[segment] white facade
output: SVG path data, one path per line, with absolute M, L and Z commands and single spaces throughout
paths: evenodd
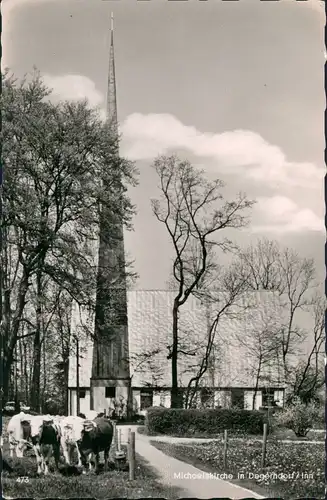
M 170 407 L 170 391 L 158 391 L 145 388 L 144 390 L 136 389 L 133 390 L 133 411 L 138 414 L 145 414 L 146 407 L 142 405 L 142 400 L 141 392 L 148 393 L 152 392 L 151 402 L 150 406 L 162 406 L 168 408 Z M 214 408 L 214 407 L 231 408 L 231 391 L 227 390 L 215 390 L 213 401 L 207 406 Z M 90 390 L 86 388 L 85 395 L 83 390 L 83 396 L 80 400 L 80 412 L 84 413 L 90 410 Z M 253 400 L 254 390 L 244 390 L 243 408 L 249 410 L 253 410 Z M 70 389 L 69 394 L 69 411 L 71 415 L 76 415 L 76 389 Z M 278 406 L 283 406 L 284 394 L 282 390 L 274 390 L 274 400 Z M 259 410 L 263 405 L 262 391 L 260 389 L 256 394 L 254 410 Z M 106 410 L 110 412 L 114 408 L 113 401 L 107 398 L 103 402 L 103 406 L 102 411 Z
M 151 398 L 152 405 L 170 407 L 171 363 L 167 346 L 172 343 L 172 311 L 175 291 L 128 291 L 127 297 L 128 301 L 129 360 L 133 394 L 133 406 L 135 411 L 142 411 Z M 245 307 L 243 315 L 222 317 L 219 323 L 214 344 L 215 361 L 203 379 L 202 385 L 213 388 L 214 395 L 212 406 L 230 407 L 237 397 L 242 399 L 241 389 L 244 389 L 244 408 L 252 408 L 253 391 L 256 384 L 255 358 L 251 359 L 245 346 L 238 340 L 242 332 L 255 331 L 263 326 L 264 318 L 270 317 L 275 325 L 282 317 L 277 297 L 269 292 L 251 294 L 250 299 L 254 305 L 250 312 Z M 191 296 L 181 309 L 179 320 L 180 336 L 185 350 L 193 348 L 195 356 L 180 356 L 178 363 L 179 386 L 186 388 L 191 377 L 195 374 L 204 354 L 208 336 L 208 325 L 217 312 L 212 308 L 208 319 L 208 310 L 203 303 Z M 80 347 L 79 372 L 79 385 L 84 397 L 80 398 L 80 411 L 89 410 L 90 400 L 90 379 L 92 375 L 93 343 L 91 338 L 94 322 L 92 315 L 75 307 L 72 316 L 72 333 L 78 334 Z M 264 379 L 270 378 L 269 386 L 275 389 L 274 400 L 282 400 L 284 385 L 280 379 L 275 365 L 265 366 L 261 373 L 262 379 L 256 396 L 255 407 L 259 408 L 262 404 L 261 388 L 266 386 Z M 74 351 L 70 359 L 69 374 L 70 407 L 73 415 L 76 411 L 76 356 Z M 98 393 L 99 411 L 113 407 L 111 399 L 105 397 L 105 389 L 100 383 L 95 389 Z M 122 396 L 118 379 L 116 385 L 116 399 Z M 148 387 L 154 395 L 147 394 Z M 123 391 L 126 398 L 126 386 Z M 234 393 L 229 391 L 234 388 Z

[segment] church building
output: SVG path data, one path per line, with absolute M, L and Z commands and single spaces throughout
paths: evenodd
M 123 224 L 116 220 L 115 232 L 120 237 L 110 238 L 105 228 L 106 213 L 104 209 L 100 226 L 96 307 L 94 317 L 74 304 L 72 315 L 71 334 L 79 338 L 79 352 L 71 354 L 69 366 L 69 414 L 74 415 L 88 410 L 126 412 L 128 404 L 135 414 L 143 413 L 149 406 L 170 406 L 171 374 L 170 346 L 172 341 L 172 311 L 175 292 L 156 290 L 127 290 L 124 274 L 125 260 Z M 276 405 L 283 405 L 285 385 L 275 360 L 264 363 L 259 372 L 254 347 L 252 352 L 242 340 L 242 332 L 257 331 L 262 327 L 263 315 L 273 311 L 272 317 L 279 317 L 277 301 L 273 294 L 266 292 L 253 294 L 255 305 L 251 316 L 246 314 L 238 319 L 225 317 L 220 321 L 207 370 L 201 380 L 195 398 L 201 406 L 222 407 L 260 408 L 275 401 Z M 214 308 L 208 312 L 208 307 L 197 298 L 190 296 L 187 302 L 182 306 L 179 319 L 181 348 L 178 364 L 179 386 L 187 389 L 191 379 L 196 375 L 205 355 L 210 325 L 215 315 Z M 113 20 L 111 27 L 107 105 L 107 120 L 117 133 L 117 114 L 113 30 Z M 108 294 L 108 283 L 119 282 L 119 287 Z M 107 269 L 112 269 L 109 277 Z

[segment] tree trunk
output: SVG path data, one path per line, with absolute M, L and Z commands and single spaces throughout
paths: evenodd
M 261 360 L 260 358 L 258 369 L 256 375 L 256 382 L 253 397 L 252 406 L 252 410 L 256 409 L 255 408 L 256 397 L 257 395 L 259 383 L 260 376 L 261 370 Z
M 30 400 L 29 393 L 30 395 L 29 388 L 29 380 L 27 366 L 28 361 L 27 358 L 27 345 L 25 341 L 23 344 L 24 368 L 23 368 L 25 384 L 25 401 L 28 406 L 30 404 Z
M 4 290 L 3 317 L 3 323 L 2 328 L 3 334 L 2 339 L 2 377 L 3 375 L 2 384 L 3 405 L 8 400 L 10 377 L 13 360 L 13 356 L 15 348 L 17 342 L 17 338 L 25 305 L 26 294 L 29 286 L 28 280 L 29 276 L 28 272 L 24 268 L 24 272 L 20 282 L 14 315 L 11 318 L 11 301 L 10 290 Z
M 43 382 L 42 401 L 42 410 L 44 409 L 45 405 L 46 386 L 47 381 L 46 372 L 46 342 L 44 337 L 43 340 Z M 45 335 L 45 331 L 44 334 L 42 335 Z
M 68 385 L 69 379 L 69 355 L 68 353 L 68 357 L 64 359 L 64 386 L 65 390 L 64 409 L 64 414 L 67 415 L 68 415 L 69 409 L 69 400 Z
M 172 355 L 172 379 L 171 402 L 171 408 L 182 408 L 182 403 L 181 396 L 179 392 L 178 383 L 178 305 L 174 302 L 173 313 L 173 332 Z
M 127 418 L 129 421 L 132 417 L 134 412 L 133 411 L 133 400 L 132 381 L 132 375 L 129 379 L 128 388 L 127 407 Z
M 75 336 L 76 348 L 76 414 L 77 416 L 80 412 L 80 384 L 79 377 L 80 373 L 79 354 L 79 341 L 77 336 Z
M 25 402 L 26 404 L 25 397 L 26 391 L 24 387 L 24 379 L 25 381 L 24 374 L 24 362 L 23 355 L 24 355 L 23 351 L 23 347 L 22 340 L 19 340 L 19 347 L 20 367 L 20 396 Z M 23 327 L 22 329 L 22 335 L 23 333 Z
M 33 350 L 33 373 L 32 377 L 31 398 L 31 406 L 35 411 L 39 412 L 40 408 L 41 399 L 40 394 L 40 386 L 41 364 L 41 334 L 42 314 L 41 297 L 42 291 L 41 276 L 41 272 L 39 268 L 36 278 L 37 279 L 36 314 L 36 329 L 34 337 Z

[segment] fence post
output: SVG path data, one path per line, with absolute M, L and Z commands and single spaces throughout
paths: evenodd
M 131 480 L 135 480 L 135 432 L 130 432 L 130 428 L 129 431 L 128 453 L 129 465 L 129 479 Z
M 114 450 L 112 451 L 116 452 L 117 450 L 117 435 L 116 422 L 112 422 L 113 430 L 113 443 L 114 447 L 113 445 Z
M 127 447 L 127 458 L 129 464 L 130 461 L 130 450 L 131 434 L 131 428 L 128 428 L 128 432 Z
M 119 453 L 121 450 L 121 429 L 118 429 L 118 434 L 117 449 Z
M 224 430 L 224 440 L 223 457 L 223 463 L 225 469 L 227 466 L 227 458 L 228 440 L 228 431 L 226 430 Z
M 262 454 L 261 467 L 264 468 L 265 466 L 266 451 L 267 443 L 267 432 L 268 428 L 267 423 L 264 423 L 263 428 L 263 439 Z
M 117 449 L 116 440 L 116 422 L 113 421 L 112 423 L 113 427 L 113 437 L 112 444 L 110 450 L 110 454 L 114 462 L 116 454 L 117 453 L 115 453 Z

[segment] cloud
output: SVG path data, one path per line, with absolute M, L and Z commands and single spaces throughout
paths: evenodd
M 122 126 L 125 154 L 134 160 L 151 159 L 156 156 L 170 151 L 182 149 L 198 157 L 210 159 L 214 161 L 221 172 L 241 174 L 254 181 L 268 183 L 272 187 L 277 187 L 281 185 L 294 186 L 301 186 L 307 188 L 316 188 L 321 182 L 324 174 L 322 170 L 312 163 L 297 163 L 288 161 L 280 147 L 270 144 L 257 133 L 247 130 L 237 130 L 214 134 L 200 131 L 194 127 L 185 125 L 172 115 L 168 114 L 146 114 L 135 113 L 127 117 Z
M 307 231 L 323 232 L 326 231 L 324 221 L 322 217 L 320 217 L 309 208 L 302 208 L 292 200 L 287 197 L 277 195 L 272 197 L 263 197 L 257 198 L 257 204 L 255 208 L 255 215 L 264 222 L 262 224 L 250 226 L 253 232 L 287 233 Z
M 3 52 L 2 61 L 2 68 L 10 66 L 10 62 L 11 56 L 10 49 L 11 45 L 10 40 L 12 36 L 14 13 L 18 7 L 23 7 L 26 5 L 34 7 L 36 4 L 53 2 L 59 0 L 2 0 L 1 5 L 2 19 L 6 21 L 2 23 L 2 46 L 6 48 Z
M 57 100 L 77 100 L 88 99 L 90 106 L 94 107 L 99 106 L 103 103 L 104 98 L 102 93 L 97 90 L 94 82 L 86 76 L 80 75 L 68 74 L 60 76 L 46 74 L 42 76 L 45 84 L 53 90 L 52 99 Z

